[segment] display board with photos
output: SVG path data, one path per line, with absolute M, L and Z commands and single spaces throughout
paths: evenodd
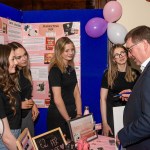
M 30 68 L 32 76 L 33 87 L 32 96 L 33 101 L 35 102 L 38 108 L 48 108 L 50 104 L 49 90 L 48 77 L 48 67 L 54 54 L 54 50 L 56 42 L 60 37 L 65 37 L 65 36 L 71 39 L 75 45 L 76 53 L 74 60 L 75 69 L 76 71 L 79 88 L 81 87 L 80 82 L 81 84 L 81 68 L 80 64 L 81 60 L 80 56 L 80 22 L 51 22 L 29 23 L 23 23 L 11 20 L 7 18 L 0 17 L 0 43 L 2 44 L 6 44 L 15 41 L 21 43 L 27 51 L 29 55 L 30 63 Z
M 82 138 L 88 140 L 86 141 L 90 141 L 97 138 L 98 136 L 96 131 L 95 130 L 95 122 L 92 114 L 89 114 L 78 118 L 72 119 L 68 122 L 69 127 L 72 140 L 72 142 L 73 140 L 76 144 L 78 140 Z

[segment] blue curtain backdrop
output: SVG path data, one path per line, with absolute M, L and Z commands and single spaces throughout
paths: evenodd
M 0 4 L 0 16 L 24 23 L 35 23 L 50 22 L 48 23 L 55 22 L 72 22 L 79 21 L 81 25 L 81 94 L 83 106 L 83 110 L 85 106 L 89 106 L 91 112 L 93 113 L 95 121 L 98 123 L 101 122 L 100 107 L 100 95 L 99 97 L 100 90 L 101 80 L 104 69 L 107 67 L 107 35 L 106 33 L 100 37 L 98 38 L 92 38 L 87 35 L 85 31 L 85 26 L 88 21 L 92 18 L 95 17 L 99 17 L 103 18 L 103 10 L 101 9 L 96 9 L 74 10 L 57 10 L 35 11 L 24 11 L 22 12 L 2 4 Z M 37 135 L 47 131 L 46 122 L 47 113 L 47 109 L 40 109 L 40 115 L 35 125 L 35 134 Z

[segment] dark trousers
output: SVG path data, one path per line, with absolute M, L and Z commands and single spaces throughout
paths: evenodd
M 28 128 L 30 133 L 33 138 L 34 134 L 34 121 L 32 119 L 32 109 L 27 115 L 25 118 L 22 118 L 21 131 L 22 131 L 26 128 Z
M 60 127 L 63 133 L 64 134 L 66 135 L 66 139 L 71 139 L 70 132 L 68 124 L 61 115 L 56 107 L 50 106 L 48 109 L 47 122 L 47 126 L 48 130 L 50 130 Z M 75 118 L 76 116 L 76 109 L 74 105 L 72 106 L 70 106 L 66 107 L 68 113 L 71 118 Z

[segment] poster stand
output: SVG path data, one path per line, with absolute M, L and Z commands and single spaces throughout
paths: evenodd
M 81 26 L 80 28 L 81 32 L 81 52 L 82 50 L 81 57 L 81 70 L 82 78 L 81 82 L 82 100 L 83 108 L 87 103 L 90 107 L 90 110 L 93 112 L 95 121 L 97 122 L 101 122 L 99 115 L 100 110 L 97 106 L 98 103 L 99 105 L 99 92 L 100 82 L 96 82 L 101 80 L 101 79 L 103 72 L 107 65 L 107 47 L 108 49 L 107 43 L 108 41 L 107 34 L 105 34 L 99 38 L 92 38 L 87 35 L 85 30 L 85 26 L 88 20 L 89 20 L 94 17 L 98 16 L 102 18 L 103 18 L 103 10 L 101 9 L 96 9 L 74 10 L 49 10 L 43 11 L 45 10 L 33 11 L 35 10 L 29 11 L 21 11 L 16 9 L 0 3 L 0 10 L 1 8 L 0 15 L 1 17 L 22 23 L 45 23 L 50 22 L 48 23 L 59 22 L 80 22 Z M 47 109 L 40 108 L 39 111 L 40 111 L 40 115 L 38 119 L 35 124 L 35 135 L 38 135 L 47 131 L 47 127 L 46 125 L 45 118 L 47 118 Z M 70 31 L 72 35 L 72 31 L 73 30 L 69 30 L 65 32 L 70 36 Z M 6 34 L 2 32 L 2 28 L 0 28 L 0 33 L 4 34 Z M 46 104 L 50 102 L 46 99 Z M 66 27 L 63 28 L 66 30 Z M 73 33 L 75 33 L 74 29 Z M 94 100 L 94 104 L 93 102 L 92 100 Z M 67 29 L 69 28 L 68 26 Z M 94 45 L 94 50 L 93 48 Z

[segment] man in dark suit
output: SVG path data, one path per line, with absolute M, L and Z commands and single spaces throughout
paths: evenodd
M 123 119 L 124 124 L 124 128 L 121 129 L 118 133 L 117 138 L 116 136 L 116 141 L 128 150 L 150 150 L 150 27 L 144 26 L 138 26 L 130 31 L 126 36 L 125 38 L 126 46 L 128 51 L 129 57 L 133 58 L 137 65 L 140 65 L 142 73 L 140 77 L 136 83 L 125 107 Z M 122 95 L 125 96 L 127 95 Z

